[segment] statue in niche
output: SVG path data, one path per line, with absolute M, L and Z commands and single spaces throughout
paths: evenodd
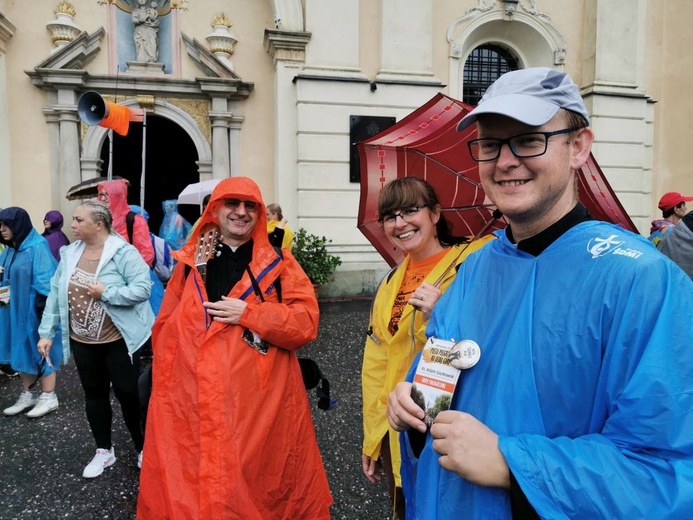
M 143 63 L 156 63 L 158 60 L 158 39 L 159 21 L 156 2 L 152 2 L 150 7 L 146 7 L 146 0 L 138 0 L 139 6 L 132 11 L 132 19 L 134 26 L 134 38 L 136 50 L 136 61 Z

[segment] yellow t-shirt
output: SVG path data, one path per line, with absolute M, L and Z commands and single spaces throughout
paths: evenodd
M 284 228 L 284 237 L 282 241 L 282 248 L 292 249 L 291 248 L 293 241 L 293 233 L 289 226 L 285 224 Z M 279 222 L 275 220 L 267 221 L 267 230 L 268 234 L 273 232 Z

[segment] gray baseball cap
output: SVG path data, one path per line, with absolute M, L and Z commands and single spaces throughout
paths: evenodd
M 530 126 L 541 126 L 553 118 L 560 108 L 575 112 L 582 116 L 589 126 L 590 119 L 579 90 L 568 74 L 544 67 L 517 70 L 503 74 L 489 87 L 476 108 L 463 118 L 457 126 L 457 130 L 461 131 L 476 121 L 480 114 L 497 114 L 509 117 Z

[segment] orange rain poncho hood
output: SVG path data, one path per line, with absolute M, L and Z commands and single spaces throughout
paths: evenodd
M 257 185 L 250 178 L 227 178 L 217 186 L 197 228 L 186 245 L 174 255 L 180 260 L 166 291 L 159 316 L 153 330 L 153 389 L 148 414 L 137 517 L 141 520 L 164 519 L 197 520 L 241 518 L 249 520 L 329 519 L 331 498 L 316 438 L 301 372 L 294 351 L 310 342 L 317 334 L 319 312 L 312 285 L 288 249 L 281 259 L 267 239 L 265 208 Z M 252 233 L 253 253 L 249 266 L 263 294 L 264 302 L 256 295 L 247 272 L 227 295 L 247 302 L 238 326 L 208 321 L 202 302 L 207 300 L 206 288 L 197 269 L 186 270 L 184 263 L 192 266 L 201 228 L 208 222 L 216 222 L 218 205 L 228 197 L 260 203 L 258 221 Z M 247 344 L 241 337 L 246 329 L 252 330 L 271 345 L 265 356 Z M 273 285 L 278 275 L 281 283 L 281 304 Z
M 128 186 L 125 180 L 120 179 L 110 181 L 106 181 L 99 184 L 97 188 L 99 194 L 106 193 L 109 200 L 108 205 L 112 215 L 113 221 L 112 226 L 113 230 L 126 240 L 134 245 L 138 250 L 149 267 L 153 264 L 155 255 L 151 242 L 148 225 L 145 219 L 140 215 L 135 216 L 133 231 L 134 236 L 130 237 L 127 228 L 127 216 L 131 209 L 128 204 Z

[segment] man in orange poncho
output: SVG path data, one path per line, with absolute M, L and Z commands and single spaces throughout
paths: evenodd
M 301 371 L 294 351 L 317 337 L 319 310 L 312 285 L 288 249 L 282 249 L 282 258 L 268 242 L 265 209 L 258 186 L 249 178 L 236 177 L 223 180 L 217 187 L 191 239 L 175 255 L 179 262 L 168 285 L 154 331 L 153 389 L 149 408 L 137 513 L 138 520 L 166 519 L 327 520 L 332 500 L 317 443 Z M 206 281 L 195 266 L 200 238 L 210 222 L 219 227 L 220 242 L 206 266 Z

